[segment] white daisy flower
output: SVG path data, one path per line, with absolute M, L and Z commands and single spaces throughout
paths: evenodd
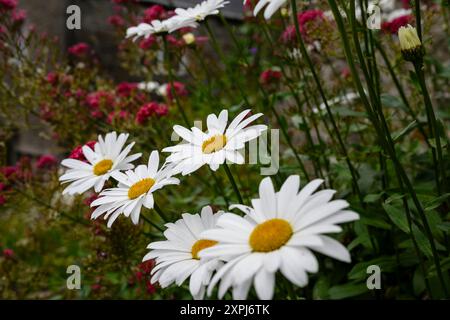
M 218 117 L 213 114 L 208 115 L 207 120 L 207 131 L 203 132 L 199 129 L 193 126 L 190 130 L 184 127 L 177 125 L 173 128 L 176 133 L 187 142 L 166 148 L 161 151 L 172 153 L 166 160 L 170 163 L 175 163 L 174 171 L 186 175 L 195 171 L 207 163 L 212 170 L 216 171 L 227 159 L 230 163 L 243 164 L 245 160 L 239 150 L 245 147 L 245 143 L 258 137 L 263 131 L 267 129 L 267 125 L 256 125 L 247 127 L 249 124 L 264 114 L 260 113 L 252 115 L 244 119 L 249 113 L 249 109 L 242 112 L 228 125 L 228 110 L 222 110 Z
M 253 14 L 255 16 L 257 16 L 260 11 L 265 7 L 266 7 L 264 13 L 264 17 L 266 20 L 270 19 L 273 14 L 285 4 L 287 0 L 259 0 L 254 9 Z M 244 5 L 245 3 L 246 0 L 244 0 Z
M 229 1 L 223 0 L 206 0 L 195 6 L 187 9 L 179 8 L 175 9 L 176 19 L 182 20 L 193 21 L 191 20 L 198 21 L 203 21 L 207 16 L 211 15 L 215 15 L 219 14 L 219 9 L 224 7 L 225 5 L 229 4 Z
M 66 159 L 62 161 L 62 165 L 69 168 L 59 179 L 62 183 L 66 183 L 70 182 L 69 186 L 64 189 L 63 194 L 68 194 L 73 195 L 82 193 L 93 187 L 96 192 L 100 192 L 103 187 L 105 182 L 109 179 L 112 174 L 121 170 L 128 170 L 135 167 L 131 162 L 139 158 L 142 155 L 139 153 L 128 156 L 135 142 L 130 143 L 126 148 L 123 148 L 129 135 L 124 133 L 117 136 L 116 132 L 107 133 L 104 140 L 99 134 L 98 141 L 94 146 L 94 150 L 87 146 L 82 147 L 83 154 L 89 163 L 74 159 Z
M 131 217 L 133 224 L 138 224 L 141 210 L 143 206 L 150 209 L 154 208 L 154 202 L 153 193 L 167 185 L 175 184 L 179 184 L 179 180 L 172 177 L 172 168 L 169 166 L 163 166 L 159 171 L 159 155 L 157 151 L 153 151 L 149 158 L 148 165 L 139 165 L 133 170 L 129 170 L 124 173 L 116 171 L 111 174 L 119 183 L 118 187 L 106 189 L 100 193 L 99 198 L 92 202 L 91 207 L 97 207 L 92 213 L 91 218 L 95 219 L 105 213 L 104 219 L 109 219 L 107 225 L 109 228 L 121 213 L 127 217 Z
M 179 287 L 190 276 L 190 281 L 189 288 L 192 295 L 195 299 L 203 299 L 206 287 L 209 283 L 213 272 L 224 264 L 217 259 L 199 259 L 198 253 L 208 247 L 214 246 L 216 242 L 199 237 L 202 232 L 216 227 L 216 223 L 222 212 L 213 213 L 211 207 L 207 206 L 201 210 L 201 215 L 184 213 L 180 219 L 174 223 L 166 223 L 167 229 L 163 234 L 168 240 L 149 243 L 148 248 L 152 250 L 143 258 L 143 261 L 152 259 L 156 259 L 156 265 L 152 270 L 152 275 L 151 283 L 159 282 L 162 288 L 167 287 L 175 282 Z
M 155 81 L 151 81 L 149 82 L 142 82 L 138 83 L 138 89 L 144 91 L 153 92 L 157 90 L 160 86 L 161 85 L 157 82 Z
M 318 263 L 312 250 L 344 262 L 350 262 L 350 255 L 347 249 L 337 241 L 322 234 L 342 232 L 338 224 L 359 219 L 358 214 L 345 209 L 350 205 L 344 200 L 332 200 L 335 190 L 323 190 L 313 193 L 324 181 L 318 179 L 309 183 L 299 192 L 300 181 L 299 176 L 290 176 L 284 183 L 279 192 L 275 192 L 270 178 L 263 179 L 259 187 L 260 199 L 252 199 L 252 207 L 241 205 L 234 205 L 230 207 L 242 210 L 247 216 L 241 217 L 231 213 L 224 213 L 217 222 L 218 228 L 203 232 L 200 237 L 218 241 L 215 246 L 204 250 L 200 253 L 201 258 L 220 258 L 228 262 L 213 276 L 208 291 L 209 296 L 216 284 L 221 281 L 218 294 L 221 299 L 227 290 L 232 286 L 234 299 L 245 299 L 253 282 L 258 298 L 263 299 L 271 299 L 274 293 L 275 275 L 278 270 L 289 280 L 296 285 L 302 287 L 308 284 L 307 272 L 314 273 L 318 271 Z
M 170 33 L 182 28 L 189 27 L 196 27 L 197 25 L 194 19 L 179 19 L 175 16 L 170 18 L 162 21 L 157 19 L 153 20 L 150 24 L 146 23 L 141 23 L 137 26 L 131 27 L 127 29 L 126 34 L 126 38 L 133 37 L 133 41 L 142 36 L 146 38 L 153 34 L 165 33 L 166 32 Z

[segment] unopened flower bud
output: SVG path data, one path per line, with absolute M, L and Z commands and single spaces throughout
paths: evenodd
M 425 53 L 423 46 L 418 36 L 416 28 L 412 27 L 410 24 L 405 27 L 401 27 L 398 32 L 399 42 L 400 40 L 401 51 L 403 56 L 405 60 L 413 62 L 421 62 Z
M 195 38 L 194 34 L 190 33 L 187 33 L 183 35 L 183 39 L 187 45 L 191 45 L 191 44 L 195 43 Z

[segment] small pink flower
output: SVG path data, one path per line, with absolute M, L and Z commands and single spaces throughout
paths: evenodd
M 46 77 L 46 81 L 52 85 L 53 86 L 57 85 L 58 79 L 59 78 L 57 73 L 55 72 L 49 72 Z
M 45 103 L 41 105 L 40 108 L 39 115 L 40 113 L 40 118 L 46 121 L 51 121 L 55 115 L 48 104 Z
M 119 110 L 121 111 L 113 111 L 109 113 L 106 121 L 108 122 L 106 123 L 112 124 L 114 121 L 119 120 L 127 120 L 129 117 L 129 112 L 124 110 Z
M 147 23 L 151 23 L 152 21 L 157 19 L 160 20 L 167 18 L 167 11 L 160 5 L 153 5 L 144 11 L 144 14 L 143 21 Z
M 341 75 L 343 78 L 347 78 L 351 76 L 351 73 L 349 68 L 347 67 L 346 67 L 341 71 Z
M 188 91 L 183 83 L 174 81 L 176 82 L 173 82 L 173 91 L 175 91 L 176 96 L 179 97 L 183 97 L 188 95 Z M 166 87 L 166 94 L 169 100 L 173 100 L 172 89 L 172 85 L 170 82 Z
M 98 110 L 94 110 L 90 112 L 91 117 L 93 117 L 95 119 L 102 119 L 105 115 L 102 111 Z
M 281 41 L 285 43 L 286 44 L 296 41 L 296 32 L 294 24 L 286 27 L 281 36 Z
M 14 10 L 11 15 L 13 22 L 17 24 L 21 23 L 25 20 L 27 15 L 25 10 L 21 9 L 19 10 Z
M 156 115 L 162 117 L 167 115 L 169 111 L 168 106 L 165 104 L 158 104 L 155 109 L 155 111 Z
M 86 206 L 90 207 L 91 203 L 97 199 L 98 199 L 98 194 L 96 194 L 94 193 L 83 201 Z
M 167 41 L 170 46 L 175 47 L 181 47 L 185 45 L 185 41 L 180 39 L 178 39 L 172 35 L 167 35 L 166 38 Z
M 116 92 L 119 96 L 128 97 L 132 94 L 131 93 L 137 89 L 137 84 L 135 83 L 126 82 L 122 82 L 118 84 L 116 88 Z
M 91 286 L 91 290 L 95 292 L 97 292 L 101 290 L 102 289 L 102 285 L 98 283 L 93 284 Z
M 57 158 L 52 155 L 43 155 L 37 160 L 36 166 L 40 169 L 50 168 L 57 164 Z
M 0 168 L 0 173 L 7 179 L 17 174 L 18 172 L 18 167 L 16 166 L 7 166 Z
M 139 125 L 143 125 L 155 112 L 155 107 L 156 103 L 154 102 L 152 102 L 141 106 L 136 115 L 136 121 Z
M 156 291 L 156 287 L 152 284 L 150 280 L 149 279 L 146 283 L 146 287 L 147 293 L 151 295 L 155 293 Z
M 141 271 L 137 271 L 135 274 L 135 278 L 136 278 L 138 282 L 142 281 L 142 280 L 144 276 L 143 272 Z
M 312 10 L 307 10 L 302 12 L 298 14 L 298 19 L 300 28 L 303 29 L 305 28 L 308 22 L 311 22 L 324 19 L 324 15 L 323 11 L 316 9 L 310 9 Z
M 5 258 L 13 258 L 15 254 L 13 250 L 9 248 L 5 248 L 2 253 Z
M 0 0 L 0 9 L 11 10 L 15 9 L 17 5 L 17 0 Z
M 113 15 L 113 16 L 108 17 L 108 23 L 112 25 L 117 27 L 121 27 L 124 26 L 125 22 L 123 18 L 121 16 L 117 15 Z
M 150 275 L 153 268 L 154 268 L 155 264 L 155 260 L 151 259 L 141 263 L 138 265 L 139 269 L 146 275 Z
M 405 15 L 396 18 L 388 22 L 383 22 L 382 25 L 382 30 L 388 33 L 390 33 L 395 35 L 397 34 L 400 27 L 405 26 L 410 23 L 413 19 L 414 18 L 410 15 Z
M 156 44 L 156 38 L 152 35 L 151 35 L 147 38 L 145 38 L 139 42 L 139 47 L 144 50 L 148 49 L 152 47 Z
M 78 160 L 82 161 L 86 161 L 86 159 L 82 150 L 82 147 L 84 146 L 77 146 L 76 148 L 72 150 L 70 156 L 69 154 L 69 158 Z M 84 144 L 92 149 L 94 149 L 94 145 L 96 144 L 96 141 L 90 141 Z
M 88 54 L 90 50 L 90 46 L 87 44 L 83 42 L 78 43 L 68 48 L 69 55 L 70 54 L 74 56 L 79 57 L 80 57 L 84 56 Z
M 98 109 L 101 105 L 105 105 L 107 107 L 112 107 L 114 102 L 114 96 L 110 93 L 105 91 L 99 90 L 100 91 L 93 92 L 88 94 L 86 98 L 86 102 L 90 108 L 94 109 Z
M 261 84 L 265 85 L 272 84 L 277 82 L 281 79 L 282 75 L 282 74 L 280 71 L 269 69 L 266 70 L 261 73 L 261 74 L 259 79 Z

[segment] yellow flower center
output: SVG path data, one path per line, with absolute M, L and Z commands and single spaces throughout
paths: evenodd
M 113 161 L 108 159 L 104 159 L 95 164 L 94 169 L 93 167 L 94 174 L 98 176 L 102 175 L 106 173 L 111 169 L 113 165 Z
M 147 193 L 155 183 L 155 180 L 151 178 L 145 178 L 132 185 L 128 191 L 128 196 L 130 200 L 136 199 L 137 198 L 141 195 Z
M 215 135 L 204 141 L 202 145 L 202 149 L 203 153 L 208 154 L 219 151 L 224 148 L 227 142 L 227 139 L 225 135 Z
M 217 244 L 217 241 L 209 240 L 205 239 L 201 239 L 197 241 L 196 241 L 192 247 L 191 250 L 192 258 L 198 260 L 199 260 L 198 253 L 202 250 L 206 248 L 211 247 Z
M 256 226 L 252 232 L 249 239 L 249 243 L 254 252 L 270 252 L 278 249 L 288 242 L 292 235 L 293 231 L 291 225 L 285 220 L 276 218 L 264 222 Z

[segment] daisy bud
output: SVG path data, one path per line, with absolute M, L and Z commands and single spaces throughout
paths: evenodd
M 405 27 L 401 27 L 398 32 L 399 42 L 400 40 L 401 51 L 403 56 L 405 60 L 413 62 L 421 62 L 425 53 L 423 46 L 418 36 L 416 28 L 412 27 L 410 24 Z
M 190 33 L 185 33 L 187 34 L 184 34 L 182 38 L 183 38 L 183 39 L 187 45 L 191 45 L 191 44 L 195 43 L 195 38 L 194 34 Z

